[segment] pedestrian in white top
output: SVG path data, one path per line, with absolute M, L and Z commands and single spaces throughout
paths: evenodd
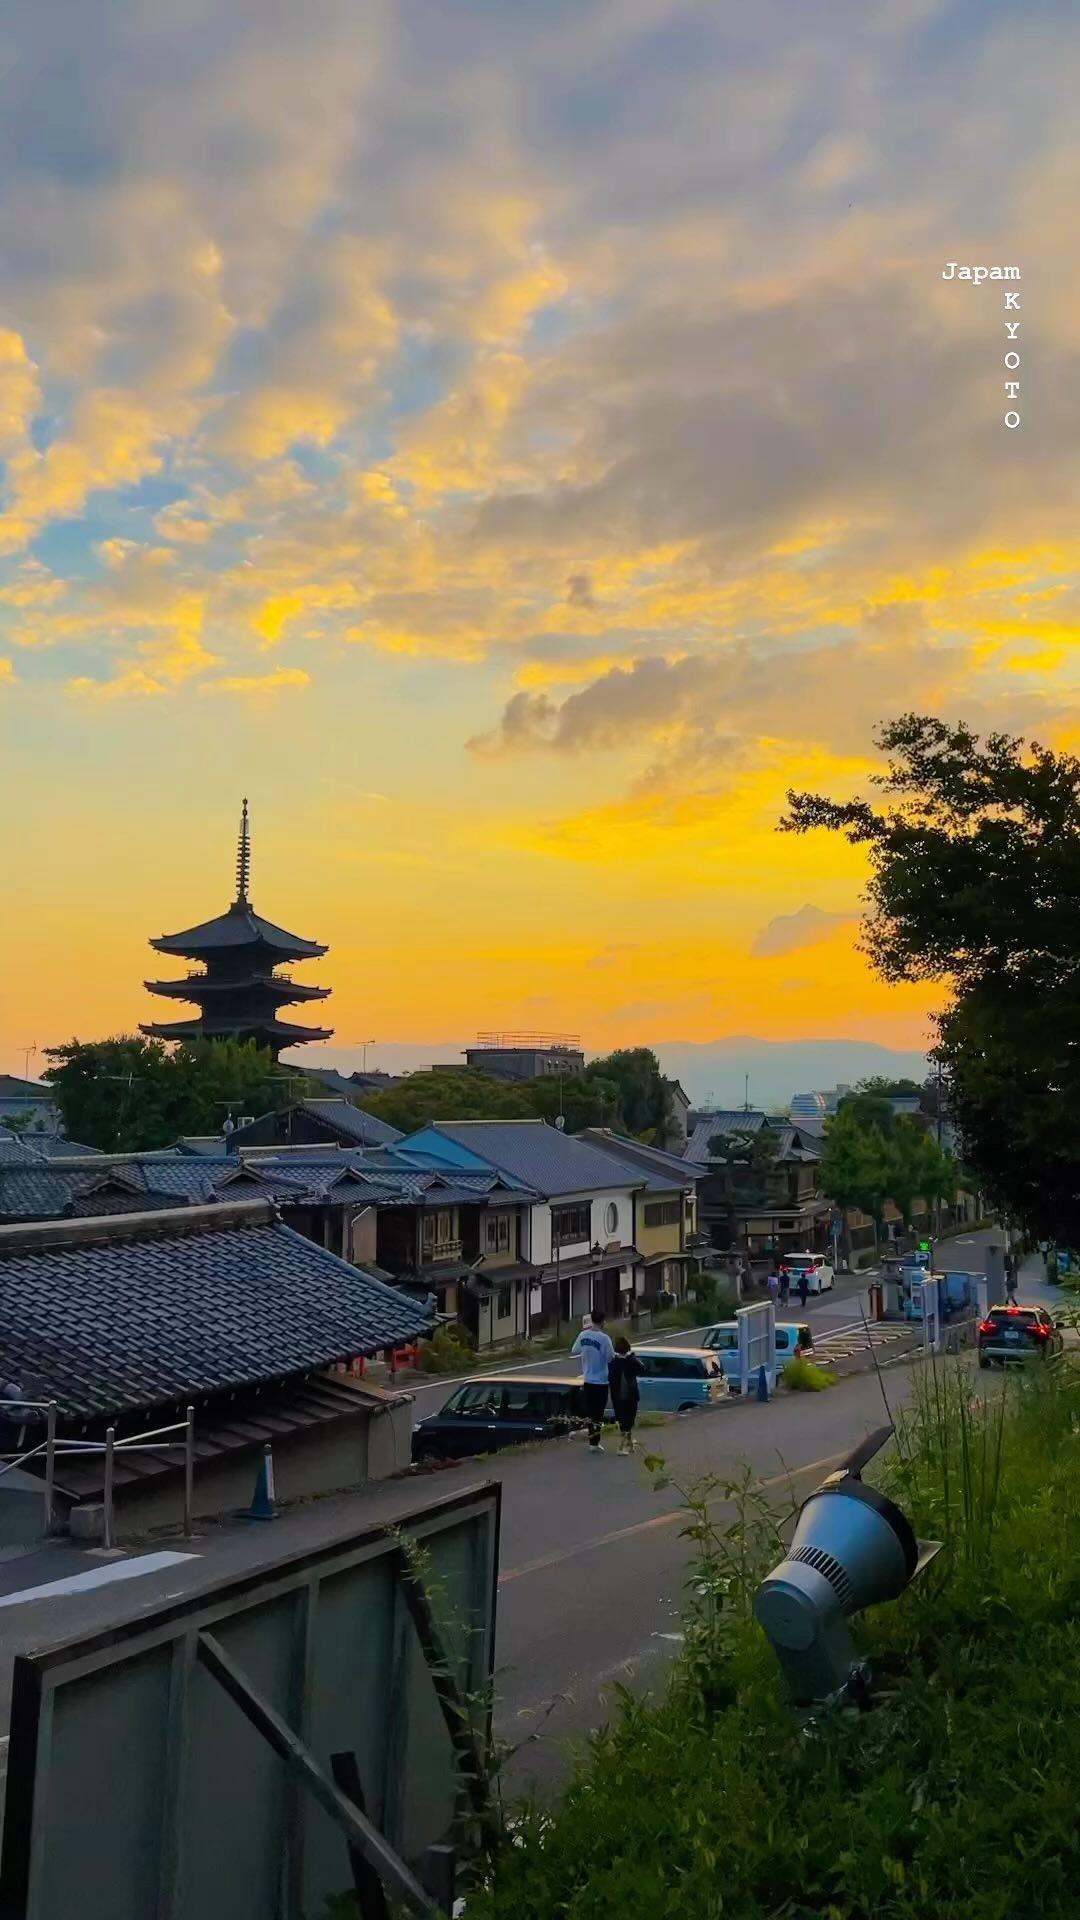
M 602 1424 L 609 1394 L 609 1367 L 615 1351 L 612 1341 L 604 1329 L 604 1315 L 595 1311 L 587 1320 L 572 1349 L 572 1354 L 581 1358 L 583 1379 L 582 1393 L 588 1424 L 589 1450 L 595 1454 L 603 1451 L 601 1443 Z

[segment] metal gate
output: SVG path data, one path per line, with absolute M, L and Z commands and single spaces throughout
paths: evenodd
M 498 1548 L 499 1488 L 490 1484 L 410 1514 L 393 1533 L 376 1527 L 142 1613 L 137 1618 L 16 1659 L 0 1888 L 0 1920 L 320 1920 L 330 1897 L 354 1889 L 365 1915 L 385 1912 L 387 1892 L 413 1915 L 448 1911 L 452 1888 L 452 1849 L 461 1818 L 484 1819 Z

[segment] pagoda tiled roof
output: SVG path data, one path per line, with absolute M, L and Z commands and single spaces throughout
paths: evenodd
M 198 958 L 203 954 L 234 950 L 260 944 L 284 957 L 320 957 L 328 951 L 328 946 L 295 935 L 258 915 L 247 901 L 235 901 L 224 914 L 177 933 L 164 935 L 150 941 L 151 946 L 161 952 Z
M 240 1029 L 246 1037 L 272 1042 L 276 1045 L 296 1044 L 330 1038 L 334 1030 L 302 1026 L 272 1018 L 242 1021 L 210 1015 L 172 1022 L 140 1023 L 140 1031 L 148 1036 L 166 1039 L 195 1039 L 233 1036 Z

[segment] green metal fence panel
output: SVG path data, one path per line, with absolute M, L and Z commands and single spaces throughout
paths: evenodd
M 0 1920 L 322 1920 L 327 1899 L 355 1884 L 340 1803 L 335 1805 L 333 1756 L 354 1755 L 364 1812 L 412 1877 L 433 1849 L 450 1842 L 469 1789 L 461 1758 L 475 1739 L 483 1764 L 494 1654 L 499 1488 L 490 1484 L 409 1514 L 398 1534 L 375 1528 L 169 1603 L 130 1622 L 16 1659 L 0 1890 Z M 242 1697 L 240 1705 L 223 1684 L 222 1663 Z

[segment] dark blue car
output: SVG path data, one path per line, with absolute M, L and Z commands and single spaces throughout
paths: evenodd
M 418 1423 L 411 1438 L 414 1463 L 433 1458 L 455 1459 L 489 1453 L 512 1445 L 564 1436 L 585 1423 L 580 1377 L 517 1373 L 509 1375 L 487 1375 L 459 1386 L 439 1411 Z

